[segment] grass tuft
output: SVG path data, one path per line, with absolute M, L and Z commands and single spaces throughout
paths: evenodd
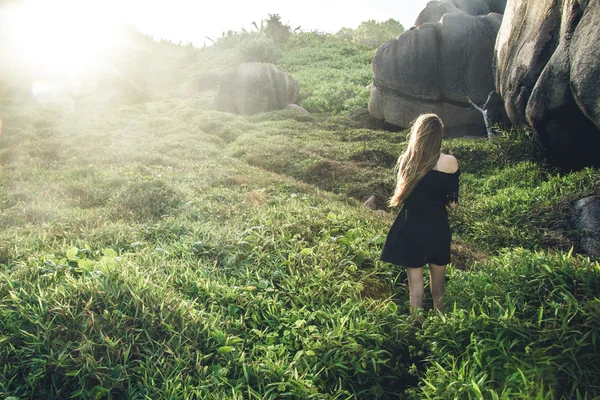
M 180 192 L 161 179 L 154 179 L 150 180 L 137 182 L 126 185 L 118 194 L 113 201 L 113 206 L 115 210 L 117 218 L 125 218 L 132 217 L 139 220 L 153 220 L 162 218 L 169 214 L 172 214 L 183 203 L 184 199 Z

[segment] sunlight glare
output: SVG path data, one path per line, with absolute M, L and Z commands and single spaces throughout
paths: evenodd
M 110 50 L 119 44 L 119 23 L 110 14 L 110 10 L 97 2 L 67 0 L 51 1 L 28 0 L 3 11 L 2 28 L 9 42 L 8 48 L 12 50 L 11 58 L 24 68 L 51 76 L 66 76 L 89 72 L 104 62 Z

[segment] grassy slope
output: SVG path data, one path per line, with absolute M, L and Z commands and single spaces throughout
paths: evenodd
M 600 366 L 598 362 L 600 267 L 586 259 L 560 250 L 569 249 L 573 235 L 567 225 L 569 200 L 597 192 L 600 173 L 595 169 L 560 176 L 545 168 L 526 133 L 511 133 L 493 142 L 454 139 L 443 144 L 462 161 L 462 207 L 450 217 L 458 238 L 454 253 L 458 265 L 471 271 L 450 268 L 446 302 L 457 305 L 444 316 L 431 314 L 408 318 L 405 273 L 377 260 L 392 214 L 364 210 L 359 203 L 373 193 L 384 199 L 392 188 L 391 166 L 404 144 L 404 134 L 358 129 L 349 119 L 276 112 L 247 118 L 209 111 L 211 91 L 189 99 L 165 99 L 136 105 L 70 112 L 14 104 L 1 106 L 4 130 L 0 143 L 0 396 L 151 398 L 397 398 L 551 398 L 600 395 Z M 311 66 L 297 66 L 297 72 L 309 80 Z M 336 96 L 322 95 L 333 105 Z M 302 58 L 288 52 L 287 59 Z

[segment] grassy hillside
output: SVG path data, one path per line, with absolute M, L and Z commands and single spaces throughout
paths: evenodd
M 449 268 L 445 316 L 431 312 L 409 317 L 406 272 L 377 260 L 388 228 L 394 217 L 392 210 L 370 211 L 360 204 L 373 193 L 383 204 L 393 185 L 392 166 L 405 145 L 406 133 L 367 130 L 344 113 L 367 100 L 369 50 L 324 34 L 295 33 L 281 49 L 280 66 L 293 73 L 300 82 L 304 105 L 325 114 L 275 112 L 245 117 L 210 110 L 220 70 L 239 61 L 240 44 L 195 50 L 186 48 L 166 59 L 175 72 L 168 85 L 145 76 L 134 83 L 148 86 L 152 98 L 132 104 L 80 105 L 74 112 L 5 97 L 1 101 L 0 182 L 0 398 L 223 398 L 242 399 L 457 398 L 522 399 L 597 398 L 600 394 L 600 265 L 577 253 L 576 234 L 568 226 L 570 200 L 600 192 L 600 173 L 596 168 L 560 175 L 546 166 L 527 131 L 508 131 L 495 140 L 452 139 L 444 142 L 444 149 L 456 155 L 463 169 L 460 208 L 450 216 L 455 233 L 454 265 Z

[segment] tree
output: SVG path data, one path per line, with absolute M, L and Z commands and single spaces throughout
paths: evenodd
M 269 18 L 266 22 L 266 26 L 264 30 L 265 35 L 276 43 L 279 44 L 285 43 L 291 35 L 291 29 L 289 25 L 286 25 L 281 22 L 281 17 L 277 14 L 269 14 Z
M 356 32 L 355 30 L 350 28 L 343 27 L 334 35 L 342 40 L 346 40 L 350 41 L 354 40 L 354 39 Z
M 397 20 L 391 19 L 380 23 L 374 20 L 369 20 L 360 24 L 356 30 L 354 40 L 359 44 L 371 47 L 378 47 L 386 41 L 397 37 L 404 31 L 404 27 Z

